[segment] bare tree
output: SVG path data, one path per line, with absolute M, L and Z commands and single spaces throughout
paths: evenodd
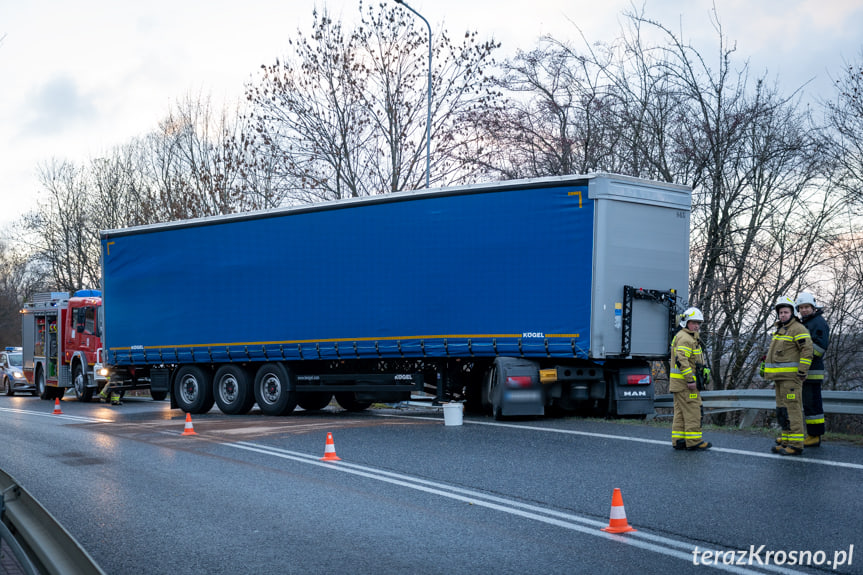
M 863 237 L 859 232 L 859 226 L 849 226 L 849 230 L 829 247 L 829 256 L 818 270 L 809 290 L 821 294 L 819 301 L 825 308 L 825 317 L 831 329 L 830 345 L 825 356 L 826 374 L 826 386 L 831 389 L 854 390 L 863 390 L 863 319 Z
M 597 169 L 607 159 L 617 134 L 606 130 L 610 103 L 605 87 L 598 84 L 596 77 L 599 71 L 595 63 L 574 53 L 569 47 L 549 38 L 541 40 L 537 49 L 520 53 L 502 65 L 502 75 L 494 81 L 507 97 L 503 104 L 483 108 L 476 121 L 487 131 L 486 148 L 499 151 L 490 155 L 477 154 L 476 160 L 487 172 L 500 174 L 504 179 L 582 173 Z
M 50 271 L 55 289 L 72 292 L 83 287 L 99 286 L 99 257 L 97 232 L 91 224 L 86 174 L 70 163 L 53 160 L 40 166 L 39 180 L 46 196 L 38 204 L 37 210 L 25 216 L 25 227 L 38 241 L 34 246 L 34 258 L 45 265 Z
M 824 103 L 828 123 L 834 135 L 832 153 L 838 164 L 836 175 L 837 183 L 847 194 L 858 213 L 863 205 L 863 50 L 861 50 L 858 62 L 846 65 L 843 75 L 835 81 L 836 93 L 835 99 Z
M 294 200 L 303 202 L 361 196 L 423 187 L 425 178 L 426 79 L 428 38 L 412 16 L 397 6 L 383 4 L 362 13 L 362 25 L 349 32 L 325 13 L 315 12 L 311 35 L 307 36 L 299 31 L 291 43 L 294 53 L 289 59 L 264 67 L 259 82 L 247 88 L 247 98 L 253 107 L 243 145 L 253 151 L 259 168 L 264 161 L 274 168 Z M 443 185 L 464 176 L 467 166 L 456 151 L 473 136 L 459 119 L 494 94 L 488 91 L 484 67 L 490 63 L 495 44 L 478 42 L 475 34 L 467 34 L 461 46 L 453 43 L 444 31 L 434 35 L 432 135 L 432 181 Z
M 236 141 L 240 135 L 235 131 L 238 122 L 224 109 L 218 117 L 214 115 L 208 98 L 196 98 L 186 97 L 160 122 L 159 129 L 148 136 L 142 143 L 145 149 L 138 167 L 147 176 L 139 195 L 147 221 L 165 221 L 237 212 L 242 206 L 242 165 L 237 156 Z
M 38 268 L 31 265 L 26 251 L 22 249 L 23 245 L 19 242 L 2 241 L 0 245 L 0 345 L 20 346 L 22 331 L 20 309 L 25 298 L 36 291 L 42 291 L 46 286 L 46 280 Z M 17 231 L 11 233 L 17 236 Z
M 693 187 L 690 300 L 701 307 L 709 319 L 711 362 L 724 387 L 748 387 L 765 340 L 774 298 L 783 293 L 796 294 L 809 269 L 819 263 L 823 248 L 834 239 L 841 205 L 833 187 L 828 184 L 829 167 L 824 154 L 824 138 L 796 97 L 782 97 L 761 78 L 751 87 L 746 65 L 733 72 L 733 52 L 715 18 L 721 58 L 712 65 L 662 24 L 631 16 L 663 32 L 668 41 L 666 62 L 669 78 L 686 104 L 674 135 L 682 166 L 687 166 L 686 179 Z
M 563 42 L 545 38 L 536 50 L 521 54 L 505 64 L 500 86 L 509 99 L 505 113 L 494 112 L 490 131 L 503 151 L 495 160 L 502 176 L 543 175 L 602 170 L 692 185 L 690 302 L 704 310 L 715 386 L 743 387 L 750 386 L 766 340 L 774 300 L 785 291 L 794 295 L 824 258 L 825 250 L 838 236 L 837 218 L 844 212 L 835 186 L 830 184 L 831 164 L 826 154 L 826 138 L 796 94 L 783 96 L 763 78 L 751 79 L 746 64 L 735 61 L 735 47 L 728 42 L 716 13 L 714 18 L 719 58 L 711 61 L 665 26 L 636 12 L 629 13 L 620 39 L 594 46 L 586 40 L 582 54 Z M 660 39 L 648 44 L 646 37 Z

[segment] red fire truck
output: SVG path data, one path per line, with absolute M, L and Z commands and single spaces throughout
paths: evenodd
M 101 293 L 96 290 L 80 290 L 71 298 L 67 292 L 36 293 L 31 302 L 25 303 L 22 311 L 22 331 L 23 371 L 28 383 L 35 385 L 36 394 L 43 399 L 61 398 L 69 387 L 73 387 L 79 401 L 88 401 L 93 397 L 93 393 L 107 381 L 107 371 L 102 368 L 102 350 L 100 312 L 102 305 Z

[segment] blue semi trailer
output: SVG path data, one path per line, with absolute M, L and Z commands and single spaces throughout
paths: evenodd
M 170 393 L 172 406 L 193 413 L 207 412 L 216 403 L 225 414 L 247 413 L 256 403 L 264 414 L 281 415 L 300 407 L 319 410 L 334 398 L 346 410 L 363 410 L 375 402 L 397 402 L 423 391 L 441 401 L 466 401 L 469 407 L 490 410 L 496 418 L 585 408 L 604 414 L 637 415 L 653 413 L 652 361 L 667 360 L 678 308 L 687 300 L 688 279 L 690 191 L 687 187 L 607 174 L 590 174 L 408 192 L 101 232 L 105 362 L 115 382 L 132 387 L 147 383 L 156 394 Z

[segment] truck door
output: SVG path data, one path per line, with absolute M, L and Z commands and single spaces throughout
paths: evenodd
M 97 306 L 87 305 L 70 309 L 71 319 L 71 327 L 66 335 L 66 352 L 82 351 L 86 354 L 88 363 L 93 363 L 97 348 L 101 346 Z

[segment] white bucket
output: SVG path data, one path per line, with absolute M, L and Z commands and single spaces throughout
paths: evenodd
M 463 404 L 459 403 L 445 403 L 443 407 L 445 426 L 461 426 L 463 422 Z

